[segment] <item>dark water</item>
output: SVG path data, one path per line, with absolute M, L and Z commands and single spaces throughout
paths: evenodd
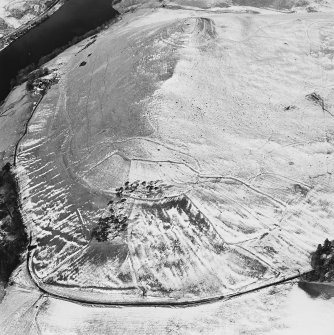
M 56 12 L 50 18 L 31 30 L 0 53 L 0 102 L 8 95 L 10 88 L 10 82 L 16 75 L 19 70 L 33 63 L 37 63 L 40 58 L 50 53 L 55 49 L 65 45 L 76 36 L 82 35 L 118 15 L 118 12 L 111 7 L 112 0 L 69 0 Z

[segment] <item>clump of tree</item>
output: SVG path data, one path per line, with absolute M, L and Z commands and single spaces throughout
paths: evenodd
M 97 226 L 93 228 L 92 234 L 92 238 L 94 238 L 98 241 L 101 242 L 107 241 L 109 232 L 109 229 L 111 225 L 110 222 L 110 218 L 99 218 L 98 224 Z
M 92 233 L 92 238 L 95 238 L 98 242 L 103 242 L 111 240 L 117 236 L 119 236 L 124 232 L 125 232 L 128 226 L 128 218 L 125 214 L 125 208 L 124 206 L 127 200 L 126 198 L 121 198 L 122 191 L 119 192 L 114 200 L 110 200 L 108 204 L 108 215 L 100 218 L 99 219 L 97 226 L 93 228 Z
M 311 261 L 311 265 L 313 269 L 311 274 L 308 279 L 314 281 L 334 281 L 334 241 L 330 241 L 326 239 L 323 245 L 319 244 L 316 251 L 312 254 Z
M 39 78 L 47 75 L 51 72 L 50 71 L 49 69 L 45 67 L 46 68 L 40 68 L 29 73 L 25 75 L 26 81 L 27 79 L 26 88 L 29 92 L 30 91 L 34 89 L 34 81 Z
M 14 174 L 11 170 L 11 166 L 8 162 L 0 172 L 0 280 L 7 282 L 11 273 L 19 263 L 21 255 L 26 249 L 28 243 L 28 239 L 19 208 L 18 195 L 18 185 Z
M 108 206 L 109 212 L 107 216 L 99 218 L 98 224 L 93 229 L 91 235 L 93 238 L 100 242 L 109 241 L 116 237 L 121 235 L 122 232 L 126 231 L 128 224 L 128 218 L 125 213 L 126 211 L 126 206 L 128 199 L 133 193 L 144 196 L 151 197 L 161 195 L 163 190 L 164 185 L 159 180 L 153 181 L 141 181 L 137 180 L 133 182 L 126 181 L 122 187 L 115 188 L 115 198 L 109 201 Z
M 92 238 L 94 238 L 98 241 L 100 242 L 104 242 L 108 240 L 109 238 L 112 239 L 119 235 L 120 233 L 125 231 L 127 228 L 127 217 L 117 217 L 116 215 L 112 214 L 110 216 L 102 218 L 99 219 L 98 224 L 92 231 Z
M 26 81 L 27 81 L 27 89 L 31 86 L 34 80 L 46 75 L 50 74 L 50 70 L 46 67 L 42 68 L 36 68 L 35 64 L 32 64 L 23 69 L 20 70 L 17 75 L 16 78 L 11 80 L 11 85 L 12 87 L 16 85 L 20 84 Z
M 163 191 L 164 184 L 163 183 L 162 185 L 160 180 L 150 181 L 141 181 L 137 180 L 131 183 L 128 181 L 125 182 L 124 186 L 115 189 L 116 192 L 116 196 L 120 197 L 124 194 L 129 196 L 130 194 L 134 192 L 140 194 L 148 196 L 146 197 L 161 195 Z

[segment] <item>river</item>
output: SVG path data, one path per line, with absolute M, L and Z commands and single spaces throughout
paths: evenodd
M 117 16 L 118 12 L 111 6 L 111 0 L 71 0 L 66 2 L 63 6 L 48 19 L 30 30 L 20 38 L 12 43 L 0 53 L 0 101 L 4 99 L 10 91 L 10 80 L 15 77 L 19 70 L 33 63 L 38 62 L 40 58 L 50 53 L 57 48 L 65 45 L 75 37 L 82 35 L 109 20 Z

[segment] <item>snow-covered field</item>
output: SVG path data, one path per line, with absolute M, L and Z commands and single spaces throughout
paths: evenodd
M 142 10 L 124 15 L 122 20 L 97 36 L 67 50 L 47 65 L 61 72 L 59 83 L 53 86 L 41 102 L 29 124 L 28 133 L 20 144 L 17 170 L 20 182 L 23 215 L 37 248 L 33 251 L 29 267 L 34 281 L 47 291 L 67 298 L 106 303 L 165 303 L 195 301 L 242 292 L 277 281 L 310 269 L 310 254 L 325 238 L 334 236 L 333 136 L 334 132 L 333 86 L 334 78 L 333 51 L 334 43 L 333 14 L 322 2 L 318 12 L 307 11 L 305 6 L 296 13 L 281 13 L 270 4 L 264 9 L 252 7 L 260 14 L 254 14 L 242 7 L 223 12 L 224 6 L 212 5 L 213 9 L 196 8 L 188 1 L 176 1 L 167 8 Z M 299 323 L 302 317 L 297 313 L 288 315 L 298 301 L 313 310 L 311 300 L 297 288 L 289 289 L 279 286 L 233 300 L 194 308 L 177 310 L 163 309 L 96 309 L 47 298 L 38 311 L 28 313 L 42 333 L 89 333 L 113 327 L 121 331 L 143 333 L 222 334 L 294 333 L 308 329 Z M 124 230 L 110 225 L 105 242 L 100 242 L 91 236 L 100 219 L 117 215 L 127 221 Z M 15 286 L 4 301 L 6 307 L 11 296 L 18 298 L 22 292 Z M 327 313 L 333 302 L 314 302 Z M 34 291 L 24 306 L 30 306 L 39 298 Z M 65 313 L 70 322 L 59 324 Z M 326 323 L 323 334 L 331 334 Z
M 15 276 L 20 283 L 20 287 L 14 285 L 7 290 L 7 294 L 3 302 L 0 306 L 0 320 L 1 334 L 5 335 L 22 334 L 28 335 L 43 334 L 101 334 L 160 335 L 175 334 L 182 335 L 186 334 L 193 335 L 201 334 L 210 335 L 237 335 L 241 334 L 250 335 L 260 334 L 281 335 L 308 335 L 320 333 L 326 335 L 331 335 L 333 330 L 333 299 L 312 298 L 295 285 L 286 284 L 245 295 L 232 300 L 203 305 L 184 308 L 156 307 L 100 307 L 89 305 L 81 305 L 48 297 L 38 292 L 20 270 L 21 274 Z
M 124 301 L 185 301 L 236 293 L 309 270 L 309 255 L 317 244 L 333 234 L 332 134 L 334 125 L 331 109 L 333 72 L 331 48 L 333 37 L 331 14 L 263 15 L 202 13 L 194 11 L 161 9 L 150 13 L 133 14 L 100 35 L 95 42 L 79 53 L 72 50 L 65 52 L 66 63 L 60 83 L 51 89 L 38 108 L 30 124 L 28 133 L 21 145 L 18 159 L 24 214 L 38 247 L 32 258 L 32 270 L 38 281 L 59 292 L 58 286 L 69 296 L 79 296 L 86 290 L 105 301 L 123 300 L 113 290 L 124 289 Z M 115 188 L 136 180 L 149 182 L 159 180 L 165 185 L 157 196 L 145 192 L 124 194 L 124 212 L 128 219 L 126 232 L 105 242 L 93 242 L 91 232 L 107 208 L 108 201 L 115 198 Z M 324 99 L 324 108 L 308 96 L 314 92 Z M 54 67 L 60 58 L 49 64 Z

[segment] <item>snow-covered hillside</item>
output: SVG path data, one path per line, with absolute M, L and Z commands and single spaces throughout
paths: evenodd
M 222 10 L 244 7 L 253 7 L 253 11 L 257 8 L 268 8 L 272 10 L 297 12 L 304 11 L 310 12 L 323 11 L 328 11 L 329 9 L 333 9 L 334 5 L 331 0 L 113 0 L 113 4 L 114 8 L 121 12 L 126 12 L 139 7 L 156 7 L 162 5 L 166 7 L 177 9 L 178 8 L 185 8 L 199 10 L 211 9 Z
M 107 301 L 150 301 L 168 302 L 211 298 L 220 295 L 232 294 L 279 280 L 310 268 L 309 255 L 318 243 L 334 232 L 332 207 L 334 186 L 331 178 L 333 117 L 331 50 L 333 35 L 330 14 L 320 13 L 285 14 L 267 11 L 262 15 L 207 12 L 188 10 L 158 9 L 130 14 L 97 37 L 84 42 L 49 63 L 49 67 L 59 67 L 61 81 L 52 87 L 40 104 L 29 124 L 28 133 L 19 146 L 18 165 L 24 215 L 39 246 L 32 258 L 31 271 L 40 284 L 67 295 Z M 131 184 L 152 182 L 162 184 L 160 193 L 140 191 L 133 185 L 129 192 L 124 185 L 128 180 Z M 120 232 L 115 221 L 116 209 L 106 206 L 110 199 L 121 205 L 126 224 Z M 99 224 L 99 217 L 106 219 L 107 237 L 98 243 L 91 233 Z M 124 192 L 117 199 L 118 187 L 124 187 Z
M 334 45 L 333 13 L 328 1 L 191 1 L 182 0 L 170 2 L 123 1 L 114 5 L 127 14 L 107 29 L 71 47 L 45 65 L 56 72 L 58 80 L 36 106 L 18 150 L 16 171 L 20 185 L 23 218 L 31 234 L 34 247 L 27 266 L 22 266 L 13 277 L 15 282 L 0 309 L 0 324 L 8 335 L 16 327 L 42 333 L 104 333 L 112 328 L 114 333 L 159 334 L 272 334 L 283 334 L 286 329 L 293 334 L 306 334 L 300 320 L 304 317 L 295 307 L 298 303 L 310 311 L 315 306 L 326 307 L 322 315 L 331 314 L 333 303 L 313 302 L 296 287 L 277 284 L 311 269 L 310 255 L 323 240 L 334 236 L 334 183 L 332 178 L 334 165 L 334 67 L 333 63 Z M 176 304 L 211 303 L 186 309 L 140 308 L 104 309 L 115 304 Z M 22 86 L 10 94 L 2 111 L 19 112 L 27 95 Z M 89 305 L 74 305 L 72 301 L 104 305 L 99 310 Z M 331 330 L 321 328 L 321 334 L 332 335 Z M 18 308 L 12 306 L 10 301 L 21 301 Z M 10 124 L 7 118 L 2 125 Z

